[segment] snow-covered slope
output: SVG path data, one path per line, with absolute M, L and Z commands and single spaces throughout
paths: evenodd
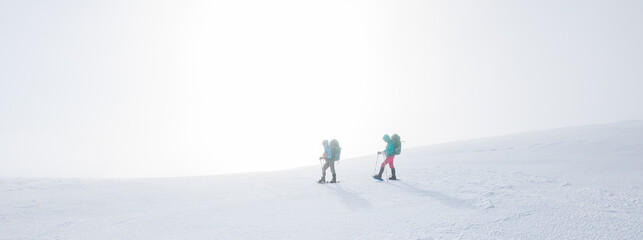
M 321 175 L 318 166 L 276 172 L 182 178 L 105 180 L 101 179 L 0 179 L 0 239 L 330 239 L 334 238 L 347 239 L 643 239 L 643 120 L 621 123 L 552 130 L 452 143 L 404 150 L 395 163 L 400 181 L 378 182 L 370 178 L 374 171 L 376 155 L 342 160 L 338 168 L 339 184 L 317 184 L 313 182 Z

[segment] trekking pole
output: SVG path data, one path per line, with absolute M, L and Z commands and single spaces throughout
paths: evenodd
M 389 181 L 388 171 L 385 166 L 385 176 L 387 183 Z
M 338 168 L 339 164 L 340 161 L 338 160 L 336 161 L 335 162 L 335 167 L 334 165 L 335 171 L 336 172 L 338 172 Z
M 379 152 L 376 156 L 375 167 L 374 165 L 374 170 L 373 174 L 375 175 L 376 173 L 376 169 L 379 158 L 379 154 L 380 156 Z

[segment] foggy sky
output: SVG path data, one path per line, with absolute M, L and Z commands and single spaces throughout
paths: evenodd
M 382 134 L 399 133 L 409 147 L 542 129 L 642 119 L 643 59 L 643 3 L 639 1 L 217 1 L 12 1 L 0 1 L 0 167 L 0 177 L 146 177 L 200 175 L 281 169 L 317 164 L 322 140 L 336 138 L 342 143 L 344 158 L 374 154 L 383 148 Z

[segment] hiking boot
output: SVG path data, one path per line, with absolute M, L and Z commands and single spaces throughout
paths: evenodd
M 396 173 L 395 168 L 391 168 L 391 170 L 392 176 L 388 179 L 391 180 L 397 180 L 396 175 Z
M 379 172 L 380 173 L 372 177 L 379 179 L 382 179 L 382 175 L 384 170 L 384 167 L 381 167 Z
M 325 177 L 324 176 L 319 180 L 316 182 L 321 183 L 325 183 L 326 181 L 325 182 Z

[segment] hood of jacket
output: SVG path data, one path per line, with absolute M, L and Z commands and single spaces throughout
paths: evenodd
M 383 139 L 386 143 L 387 142 L 391 141 L 391 139 L 389 135 L 387 134 L 386 133 L 383 137 Z

